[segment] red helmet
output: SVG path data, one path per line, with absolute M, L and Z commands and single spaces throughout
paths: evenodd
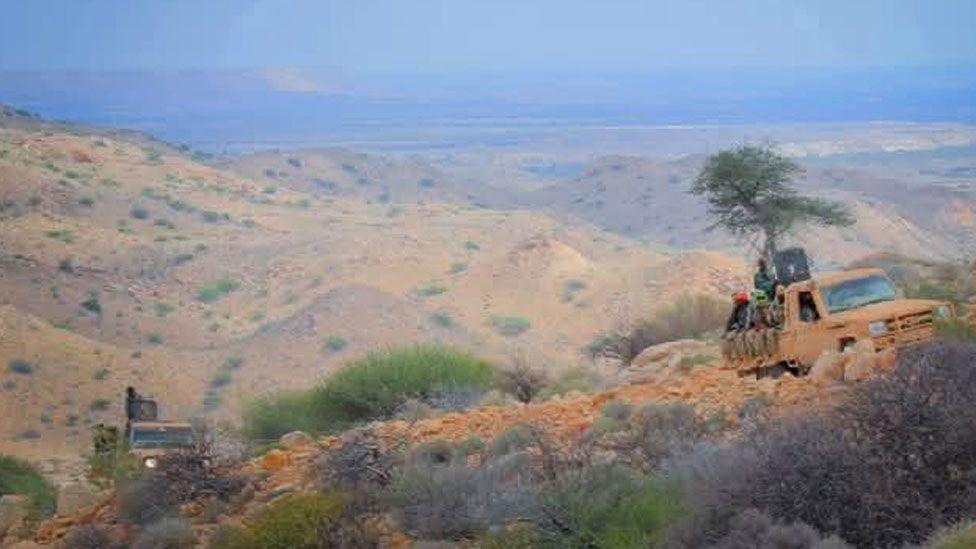
M 749 303 L 750 299 L 749 293 L 746 291 L 741 291 L 733 295 L 733 301 L 736 303 Z

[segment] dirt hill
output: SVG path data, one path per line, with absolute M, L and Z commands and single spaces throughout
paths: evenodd
M 286 160 L 270 175 L 241 176 L 189 151 L 123 132 L 91 131 L 12 114 L 0 127 L 0 291 L 3 321 L 13 335 L 0 344 L 2 405 L 17 418 L 0 429 L 0 451 L 29 456 L 78 453 L 87 446 L 89 425 L 120 422 L 120 391 L 131 384 L 163 401 L 164 415 L 234 418 L 241 401 L 277 389 L 299 387 L 374 349 L 425 341 L 443 341 L 471 349 L 503 363 L 517 356 L 557 369 L 581 360 L 580 349 L 604 331 L 647 315 L 687 291 L 726 293 L 744 280 L 744 264 L 715 255 L 650 247 L 585 224 L 568 225 L 538 211 L 473 208 L 427 170 L 337 151 L 332 161 L 311 154 L 298 159 L 301 170 L 342 171 L 345 161 L 370 180 L 391 182 L 390 203 L 361 191 L 349 168 L 336 177 L 342 186 L 353 185 L 357 192 L 327 194 L 281 172 L 298 169 Z M 410 183 L 410 194 L 396 195 L 392 183 L 401 172 Z M 253 156 L 255 170 L 266 161 Z

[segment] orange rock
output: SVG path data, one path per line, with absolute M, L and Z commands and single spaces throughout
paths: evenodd
M 291 455 L 287 452 L 277 449 L 272 449 L 261 458 L 259 465 L 264 469 L 272 472 L 279 471 L 291 465 L 292 462 Z

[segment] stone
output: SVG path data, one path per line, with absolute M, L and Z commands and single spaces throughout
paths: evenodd
M 860 340 L 846 350 L 844 354 L 849 357 L 844 369 L 844 381 L 860 381 L 871 377 L 876 372 L 876 354 L 873 342 L 869 340 Z
M 230 501 L 233 506 L 241 506 L 252 500 L 255 495 L 255 490 L 254 485 L 248 482 L 240 492 L 231 496 Z
M 829 350 L 823 352 L 815 362 L 810 372 L 810 378 L 812 382 L 819 386 L 823 386 L 841 382 L 844 378 L 844 369 L 847 358 L 843 355 L 835 351 Z
M 289 449 L 293 449 L 311 445 L 314 441 L 310 435 L 301 431 L 293 431 L 282 436 L 279 440 L 279 444 L 282 448 Z
M 897 351 L 893 348 L 888 348 L 876 354 L 876 367 L 877 371 L 887 373 L 894 371 L 897 363 Z
M 73 482 L 61 486 L 58 491 L 57 506 L 57 514 L 61 516 L 71 515 L 85 508 L 92 506 L 100 501 L 100 494 L 97 488 L 86 482 Z
M 292 460 L 290 453 L 277 449 L 273 449 L 269 451 L 260 459 L 259 464 L 264 470 L 272 472 L 281 470 L 291 465 Z
M 286 483 L 288 484 L 283 484 L 272 489 L 268 492 L 264 499 L 267 501 L 273 500 L 283 495 L 292 493 L 297 490 L 297 486 L 292 483 Z

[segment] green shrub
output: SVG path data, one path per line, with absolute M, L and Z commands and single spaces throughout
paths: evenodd
M 457 274 L 466 271 L 468 266 L 466 262 L 453 262 L 450 267 L 449 274 Z
M 89 298 L 81 303 L 82 308 L 99 316 L 102 312 L 102 307 L 99 300 L 97 295 L 94 292 L 89 295 Z
M 239 281 L 226 277 L 210 283 L 202 287 L 198 293 L 198 300 L 207 303 L 213 302 L 230 293 L 236 290 L 240 287 Z
M 441 346 L 421 345 L 407 348 L 372 354 L 348 365 L 318 387 L 304 392 L 289 393 L 252 403 L 245 411 L 245 430 L 251 438 L 263 440 L 271 439 L 293 430 L 301 430 L 318 433 L 333 433 L 348 427 L 356 422 L 392 416 L 397 408 L 409 399 L 428 400 L 449 392 L 467 389 L 486 390 L 491 383 L 492 371 L 488 363 L 471 355 Z
M 226 220 L 226 214 L 221 214 L 218 212 L 210 210 L 205 211 L 201 212 L 201 217 L 204 222 L 209 223 L 219 223 L 222 219 Z
M 0 454 L 0 495 L 17 494 L 26 496 L 30 502 L 31 512 L 36 518 L 52 515 L 56 508 L 57 496 L 56 490 L 30 463 L 14 457 Z
M 159 317 L 164 317 L 174 310 L 174 306 L 168 303 L 162 302 L 156 302 L 154 305 L 155 314 Z
M 569 302 L 573 300 L 579 292 L 587 288 L 586 282 L 578 280 L 572 279 L 566 281 L 563 286 L 563 293 L 562 302 Z
M 32 375 L 35 369 L 33 365 L 22 359 L 11 359 L 8 363 L 8 370 L 12 373 L 23 375 Z
M 49 238 L 56 239 L 69 244 L 74 242 L 74 236 L 73 232 L 67 229 L 61 229 L 59 230 L 51 230 L 46 232 L 45 235 Z
M 80 206 L 87 207 L 92 207 L 95 201 L 94 198 L 90 197 L 91 196 L 87 196 L 79 198 L 78 202 Z
M 146 342 L 152 345 L 157 345 L 162 344 L 163 340 L 162 336 L 156 333 L 149 333 L 146 337 Z
M 340 546 L 332 540 L 332 533 L 338 528 L 343 506 L 341 498 L 335 494 L 311 493 L 291 494 L 276 502 L 245 527 L 221 532 L 210 545 L 214 549 L 314 549 Z
M 514 316 L 492 316 L 491 323 L 498 333 L 505 336 L 517 336 L 528 330 L 531 326 L 530 321 L 526 318 Z
M 433 284 L 423 286 L 417 289 L 417 294 L 422 297 L 430 297 L 442 294 L 448 290 L 444 287 L 439 285 Z
M 91 401 L 89 407 L 90 410 L 94 412 L 105 411 L 110 407 L 111 403 L 109 400 L 103 398 L 99 398 Z
M 434 313 L 430 315 L 430 320 L 436 325 L 443 328 L 451 328 L 454 326 L 454 322 L 450 315 L 446 313 L 442 313 Z
M 58 265 L 59 271 L 70 274 L 74 273 L 74 267 L 72 258 L 68 257 L 60 260 Z
M 960 342 L 976 342 L 976 324 L 966 319 L 953 318 L 944 320 L 938 321 L 935 327 L 937 337 L 942 340 Z
M 230 371 L 222 370 L 217 372 L 214 376 L 211 381 L 211 386 L 215 388 L 219 388 L 228 385 L 233 381 L 233 377 Z
M 925 546 L 928 549 L 971 549 L 976 546 L 976 522 L 970 521 L 961 523 L 953 527 L 941 530 L 932 537 Z
M 341 336 L 334 335 L 328 337 L 325 341 L 324 345 L 330 350 L 334 352 L 338 352 L 344 350 L 348 345 L 348 341 Z
M 585 469 L 559 483 L 543 496 L 544 519 L 541 526 L 558 545 L 565 547 L 647 548 L 659 545 L 668 527 L 682 513 L 682 506 L 674 491 L 627 468 L 616 465 L 605 465 Z
M 464 243 L 464 246 L 466 250 L 471 251 L 475 251 L 480 250 L 480 246 L 475 242 L 469 240 Z

